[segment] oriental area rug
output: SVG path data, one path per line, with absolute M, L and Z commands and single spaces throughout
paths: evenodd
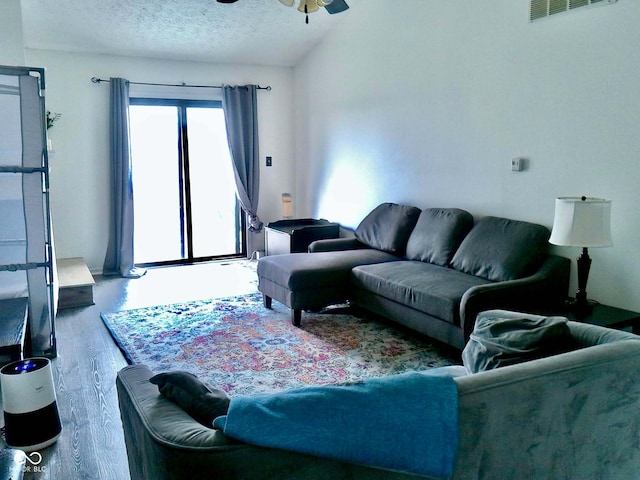
M 273 311 L 264 307 L 261 294 L 253 293 L 248 295 L 121 311 L 100 315 L 129 363 L 146 365 L 155 373 L 178 370 L 189 371 L 210 386 L 223 389 L 230 394 L 268 393 L 306 386 L 351 382 L 372 377 L 460 364 L 460 354 L 444 346 L 375 319 L 350 314 L 349 308 L 334 308 L 317 313 L 303 312 L 301 329 L 291 325 L 289 309 L 275 302 Z

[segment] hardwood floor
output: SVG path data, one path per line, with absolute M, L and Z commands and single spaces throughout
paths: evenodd
M 36 471 L 28 462 L 24 478 L 41 480 L 73 479 L 125 480 L 130 479 L 115 386 L 115 375 L 126 363 L 100 318 L 99 313 L 208 298 L 230 296 L 256 291 L 255 262 L 241 261 L 227 261 L 187 266 L 150 269 L 144 277 L 137 279 L 97 277 L 94 293 L 95 306 L 60 310 L 56 322 L 58 357 L 52 361 L 59 410 L 63 426 L 62 435 L 54 445 L 41 451 L 42 459 Z

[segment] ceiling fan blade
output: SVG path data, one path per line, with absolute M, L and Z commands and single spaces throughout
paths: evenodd
M 349 7 L 346 2 L 345 0 L 333 0 L 332 2 L 325 6 L 325 10 L 326 9 L 328 13 L 333 14 L 339 13 L 344 11 L 348 9 Z

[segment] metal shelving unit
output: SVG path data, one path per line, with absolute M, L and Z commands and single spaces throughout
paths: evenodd
M 41 68 L 0 66 L 0 299 L 7 298 L 27 297 L 30 352 L 32 356 L 55 357 L 57 353 L 55 331 L 56 288 L 55 283 L 55 264 L 50 209 L 48 152 L 46 146 L 45 71 Z

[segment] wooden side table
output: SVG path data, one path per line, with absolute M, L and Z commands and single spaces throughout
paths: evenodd
M 75 257 L 76 258 L 58 259 L 57 264 L 59 283 L 59 287 L 58 308 L 61 309 L 73 307 L 94 305 L 93 288 L 95 282 L 83 258 Z
M 3 365 L 12 361 L 23 359 L 25 338 L 27 326 L 28 299 L 25 297 L 0 300 L 0 364 Z
M 602 304 L 595 304 L 591 312 L 580 315 L 576 315 L 576 313 L 568 309 L 563 311 L 555 312 L 553 314 L 567 317 L 570 320 L 582 322 L 611 328 L 620 329 L 631 327 L 633 333 L 640 335 L 640 313 Z

